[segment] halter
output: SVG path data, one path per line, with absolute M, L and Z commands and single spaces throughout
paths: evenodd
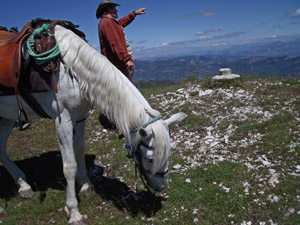
M 133 134 L 139 131 L 140 129 L 145 128 L 149 125 L 162 118 L 161 116 L 156 116 L 158 117 L 154 117 L 154 118 L 150 120 L 146 123 L 136 128 L 129 133 Z
M 140 173 L 140 176 L 143 182 L 147 189 L 150 189 L 144 180 L 144 178 L 147 179 L 146 176 L 151 174 L 151 171 L 145 169 L 143 165 L 142 164 L 142 153 L 140 147 L 143 146 L 149 149 L 153 149 L 153 148 L 149 146 L 142 140 L 139 144 L 138 146 L 137 146 L 133 144 L 129 145 L 125 145 L 126 148 L 128 152 L 127 158 L 133 158 L 135 162 L 136 172 L 136 180 L 137 178 L 137 167 Z M 149 125 L 153 123 L 162 118 L 161 116 L 158 116 L 151 119 L 146 123 L 132 130 L 130 133 L 133 134 L 137 133 L 140 129 L 145 128 Z M 154 176 L 162 178 L 169 175 L 169 171 L 167 170 L 163 172 L 158 172 L 152 175 Z
M 140 130 L 140 129 L 145 128 L 149 125 L 153 123 L 162 118 L 161 116 L 156 116 L 158 117 L 155 117 L 151 119 L 146 123 L 136 128 L 129 132 L 132 134 L 134 134 Z M 134 144 L 128 145 L 126 143 L 125 147 L 128 151 L 128 153 L 127 157 L 129 158 L 133 158 L 134 151 L 136 146 Z

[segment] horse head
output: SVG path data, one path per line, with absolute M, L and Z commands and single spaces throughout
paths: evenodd
M 183 113 L 177 113 L 166 120 L 162 120 L 161 117 L 152 118 L 149 122 L 131 131 L 132 136 L 135 141 L 133 145 L 126 145 L 128 150 L 129 156 L 133 158 L 139 170 L 141 175 L 146 181 L 148 186 L 155 191 L 159 192 L 163 190 L 168 187 L 168 181 L 169 171 L 168 167 L 169 163 L 169 158 L 171 150 L 175 145 L 170 135 L 169 127 L 182 121 L 187 115 Z

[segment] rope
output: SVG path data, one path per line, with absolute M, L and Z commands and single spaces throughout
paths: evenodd
M 28 52 L 34 59 L 37 65 L 41 65 L 51 60 L 60 54 L 60 51 L 57 42 L 55 38 L 56 44 L 52 49 L 51 49 L 43 53 L 37 54 L 33 51 L 34 46 L 35 38 L 39 38 L 42 36 L 40 35 L 51 36 L 53 35 L 49 33 L 50 25 L 48 24 L 43 24 L 42 27 L 37 28 L 29 38 L 27 42 Z

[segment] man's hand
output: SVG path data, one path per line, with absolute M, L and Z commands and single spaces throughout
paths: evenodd
M 133 61 L 128 61 L 127 64 L 129 70 L 135 70 L 135 63 L 134 65 Z
M 142 9 L 135 10 L 136 15 L 141 15 L 145 14 L 145 12 L 146 8 L 140 8 Z

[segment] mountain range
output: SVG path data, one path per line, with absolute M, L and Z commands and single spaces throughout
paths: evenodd
M 166 58 L 154 60 L 136 60 L 136 67 L 137 69 L 134 75 L 134 80 L 164 80 L 178 82 L 190 77 L 196 77 L 202 79 L 208 78 L 218 74 L 220 68 L 231 68 L 234 74 L 262 77 L 293 78 L 300 78 L 300 56 L 294 57 L 285 56 L 279 57 L 273 57 L 255 56 L 247 58 L 241 58 L 218 56 L 181 56 L 183 57 Z
M 175 82 L 179 82 L 189 77 L 196 77 L 202 79 L 211 77 L 218 74 L 220 68 L 231 68 L 233 73 L 236 74 L 263 77 L 290 78 L 300 78 L 300 38 L 296 38 L 291 40 L 283 40 L 273 42 L 269 41 L 236 45 L 229 48 L 225 48 L 216 50 L 205 50 L 200 51 L 196 49 L 192 50 L 190 55 L 155 57 L 146 59 L 135 59 L 136 69 L 134 75 L 134 80 L 162 80 Z

